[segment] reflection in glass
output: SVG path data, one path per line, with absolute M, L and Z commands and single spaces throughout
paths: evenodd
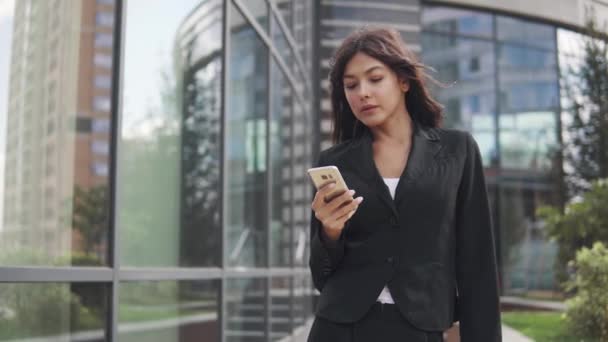
M 120 288 L 120 296 L 118 324 L 118 335 L 120 341 L 179 342 L 211 341 L 218 341 L 220 333 L 219 314 L 219 280 L 210 280 L 208 281 L 158 281 L 121 283 Z
M 219 266 L 221 262 L 220 192 L 221 108 L 221 48 L 219 38 L 222 26 L 221 2 L 216 1 L 212 11 L 208 6 L 201 9 L 208 24 L 201 29 L 200 22 L 192 23 L 193 27 L 182 26 L 179 31 L 184 32 L 180 46 L 187 46 L 181 51 L 185 58 L 181 79 L 183 83 L 182 126 L 182 158 L 181 177 L 182 181 L 181 226 L 181 266 Z M 206 5 L 211 7 L 212 0 Z
M 552 26 L 540 23 L 536 23 L 518 18 L 503 16 L 497 16 L 497 39 L 500 41 L 516 42 L 531 47 L 537 47 L 555 51 L 555 28 Z
M 262 27 L 267 32 L 269 28 L 268 17 L 268 8 L 266 0 L 248 0 L 240 2 L 245 5 L 245 10 L 249 12 L 257 21 Z
M 500 108 L 499 123 L 500 129 L 501 163 L 503 168 L 514 169 L 525 169 L 549 172 L 553 166 L 553 155 L 558 142 L 557 135 L 558 82 L 557 73 L 557 62 L 555 52 L 542 50 L 536 48 L 510 44 L 499 44 L 498 68 L 499 74 Z
M 311 319 L 313 314 L 312 299 L 314 294 L 311 282 L 310 277 L 306 276 L 295 276 L 293 283 L 293 313 L 294 329 L 305 326 Z
M 485 41 L 463 38 L 456 38 L 425 31 L 422 36 L 422 56 L 423 62 L 438 70 L 434 77 L 450 86 L 444 88 L 433 87 L 434 96 L 444 105 L 445 126 L 471 132 L 479 145 L 484 166 L 489 166 L 494 164 L 496 160 L 496 133 L 494 120 L 496 111 L 495 94 L 495 57 L 493 44 Z M 445 44 L 448 39 L 450 44 Z
M 125 72 L 123 119 L 119 145 L 120 159 L 118 201 L 121 205 L 117 209 L 119 217 L 118 230 L 121 234 L 122 262 L 130 266 L 219 266 L 221 253 L 220 206 L 220 149 L 221 59 L 221 41 L 216 38 L 221 33 L 222 19 L 222 1 L 182 1 L 179 6 L 161 1 L 132 0 L 127 3 L 126 15 Z M 143 27 L 154 27 L 153 32 L 149 30 L 139 31 Z M 158 18 L 162 18 L 163 25 L 156 25 Z
M 294 161 L 293 168 L 293 200 L 294 204 L 293 209 L 293 244 L 294 264 L 298 266 L 306 266 L 308 263 L 309 239 L 309 232 L 310 202 L 313 194 L 311 191 L 311 184 L 306 171 L 312 164 L 306 147 L 310 142 L 310 136 L 306 126 L 305 114 L 306 112 L 304 106 L 298 101 L 294 101 L 293 132 L 293 157 Z
M 487 13 L 479 12 L 468 10 L 453 8 L 426 6 L 422 12 L 421 20 L 425 31 L 455 35 L 487 37 L 492 37 L 492 15 Z
M 272 37 L 273 43 L 276 48 L 281 56 L 283 60 L 288 67 L 293 67 L 293 62 L 292 57 L 293 55 L 291 47 L 289 46 L 286 38 L 277 21 L 273 16 L 271 21 L 272 27 Z
M 270 341 L 281 341 L 288 337 L 292 331 L 292 320 L 291 311 L 293 304 L 291 295 L 292 279 L 291 277 L 278 277 L 274 278 L 271 278 L 270 291 Z
M 547 240 L 540 221 L 535 218 L 535 210 L 542 204 L 558 204 L 557 194 L 559 187 L 554 177 L 559 173 L 559 164 L 555 158 L 555 151 L 559 143 L 558 136 L 558 72 L 556 56 L 555 27 L 504 16 L 438 6 L 425 6 L 422 17 L 423 27 L 423 61 L 438 71 L 437 79 L 446 83 L 457 81 L 452 87 L 434 89 L 435 95 L 445 107 L 445 125 L 472 132 L 480 147 L 487 178 L 491 203 L 496 218 L 503 285 L 507 293 L 537 289 L 551 289 L 555 284 L 551 274 L 555 246 Z M 568 35 L 562 35 L 562 41 L 568 42 Z M 500 147 L 497 151 L 496 141 Z
M 408 8 L 372 8 L 368 7 L 364 8 L 358 7 L 352 7 L 346 2 L 341 3 L 337 2 L 330 5 L 322 5 L 320 9 L 320 14 L 323 18 L 335 20 L 351 20 L 375 22 L 402 23 L 414 23 L 418 22 L 419 15 L 418 11 L 413 11 Z
M 314 24 L 313 15 L 313 0 L 294 0 L 292 9 L 293 17 L 293 26 L 292 36 L 294 37 L 297 49 L 295 53 L 299 53 L 303 61 L 305 70 L 312 70 L 312 65 L 313 61 L 312 52 L 313 41 L 311 28 Z M 304 83 L 303 80 L 294 85 L 299 92 L 301 91 L 300 87 L 304 88 Z M 301 69 L 297 69 L 301 72 L 300 76 L 309 78 L 305 71 Z M 306 94 L 303 98 L 309 98 Z
M 502 282 L 505 293 L 516 293 L 528 290 L 552 290 L 555 286 L 553 266 L 556 253 L 556 243 L 548 240 L 544 231 L 542 221 L 536 218 L 535 211 L 542 205 L 556 205 L 555 192 L 550 185 L 531 187 L 524 182 L 510 182 L 501 186 L 500 199 L 500 226 L 509 228 L 500 230 L 501 252 L 501 257 L 503 265 L 503 277 Z
M 501 164 L 503 168 L 535 170 L 544 171 L 550 171 L 554 165 L 553 157 L 554 149 L 557 145 L 556 134 L 556 117 L 555 112 L 537 112 L 526 112 L 511 114 L 500 114 Z
M 227 342 L 242 342 L 267 341 L 266 334 L 266 310 L 267 306 L 266 289 L 267 282 L 265 278 L 244 278 L 240 279 L 230 278 L 226 280 L 225 309 L 224 335 Z
M 292 5 L 293 0 L 275 0 L 276 6 L 287 27 L 290 32 L 292 29 L 292 17 L 293 3 Z
M 106 323 L 106 318 L 109 314 L 107 305 L 108 301 L 108 295 L 107 286 L 89 283 L 76 283 L 70 284 L 56 283 L 34 284 L 21 284 L 1 283 L 0 288 L 0 341 L 30 341 L 36 337 L 46 341 L 85 341 L 98 342 L 109 341 L 105 331 Z
M 270 132 L 271 180 L 272 190 L 271 194 L 270 243 L 270 260 L 271 266 L 291 266 L 291 243 L 291 215 L 292 205 L 291 198 L 292 178 L 290 165 L 291 161 L 292 142 L 291 135 L 291 105 L 292 99 L 291 88 L 278 65 L 273 61 L 271 65 L 272 84 L 274 92 L 271 113 Z
M 268 51 L 251 26 L 247 24 L 242 16 L 231 5 L 230 39 L 231 43 L 230 68 L 230 78 L 228 86 L 229 102 L 226 114 L 226 198 L 227 214 L 225 221 L 227 244 L 225 258 L 227 265 L 263 267 L 267 265 L 266 227 L 267 207 L 266 202 L 267 194 L 266 180 L 267 158 L 266 154 L 267 132 L 266 118 L 268 109 L 267 97 L 268 77 Z
M 114 6 L 84 6 L 85 2 L 65 0 L 53 1 L 11 0 L 2 2 L 0 17 L 0 47 L 3 52 L 0 57 L 0 156 L 0 180 L 3 174 L 0 208 L 0 265 L 103 265 L 107 264 L 109 167 L 111 158 L 108 154 L 97 154 L 92 151 L 93 141 L 110 143 L 111 69 L 95 67 L 101 62 L 97 47 L 103 47 L 104 63 L 111 62 L 113 40 L 112 25 L 96 26 L 95 17 L 103 17 L 107 25 L 113 22 Z M 109 128 L 103 132 L 92 131 L 90 123 L 96 120 L 107 120 Z M 95 87 L 96 80 L 103 80 L 103 87 Z

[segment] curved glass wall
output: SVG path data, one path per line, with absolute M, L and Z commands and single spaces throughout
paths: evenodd
M 438 71 L 433 76 L 449 86 L 435 87 L 434 94 L 445 106 L 446 126 L 471 131 L 479 144 L 484 164 L 496 230 L 503 291 L 507 293 L 558 289 L 552 275 L 556 246 L 545 237 L 542 221 L 536 218 L 535 210 L 542 205 L 559 205 L 559 167 L 556 151 L 560 143 L 560 105 L 558 51 L 556 36 L 556 27 L 511 17 L 484 12 L 438 6 L 424 6 L 422 13 L 422 60 Z
M 313 18 L 313 0 L 186 0 L 174 2 L 159 0 L 48 0 L 0 1 L 0 48 L 10 53 L 0 55 L 0 291 L 0 340 L 175 341 L 285 341 L 296 335 L 312 316 L 312 291 L 307 264 L 310 186 L 305 170 L 310 166 L 313 140 L 311 69 Z

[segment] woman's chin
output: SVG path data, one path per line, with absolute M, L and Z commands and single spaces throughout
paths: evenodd
M 363 118 L 363 120 L 359 120 L 366 126 L 370 128 L 373 127 L 380 126 L 384 123 L 385 119 L 386 118 L 380 115 L 370 115 L 368 116 Z

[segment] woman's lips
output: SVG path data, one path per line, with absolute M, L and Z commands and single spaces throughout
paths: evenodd
M 362 110 L 363 113 L 367 113 L 371 112 L 377 108 L 378 108 L 378 106 L 374 106 L 372 107 L 368 107 Z

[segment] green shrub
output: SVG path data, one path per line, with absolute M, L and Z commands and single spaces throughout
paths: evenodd
M 561 283 L 568 279 L 568 273 L 566 267 L 569 261 L 574 259 L 577 251 L 584 247 L 591 247 L 594 242 L 598 241 L 608 245 L 608 179 L 595 181 L 591 189 L 587 192 L 577 201 L 568 204 L 563 214 L 558 208 L 550 207 L 542 207 L 538 209 L 537 214 L 545 223 L 547 232 L 559 245 L 559 250 L 556 263 L 557 280 Z
M 573 264 L 576 271 L 575 277 L 566 283 L 569 290 L 575 290 L 577 295 L 566 301 L 567 308 L 566 315 L 567 320 L 573 332 L 582 336 L 588 336 L 599 339 L 601 341 L 608 341 L 608 249 L 602 242 L 596 242 L 591 249 L 587 248 L 583 248 L 576 253 L 576 260 Z

